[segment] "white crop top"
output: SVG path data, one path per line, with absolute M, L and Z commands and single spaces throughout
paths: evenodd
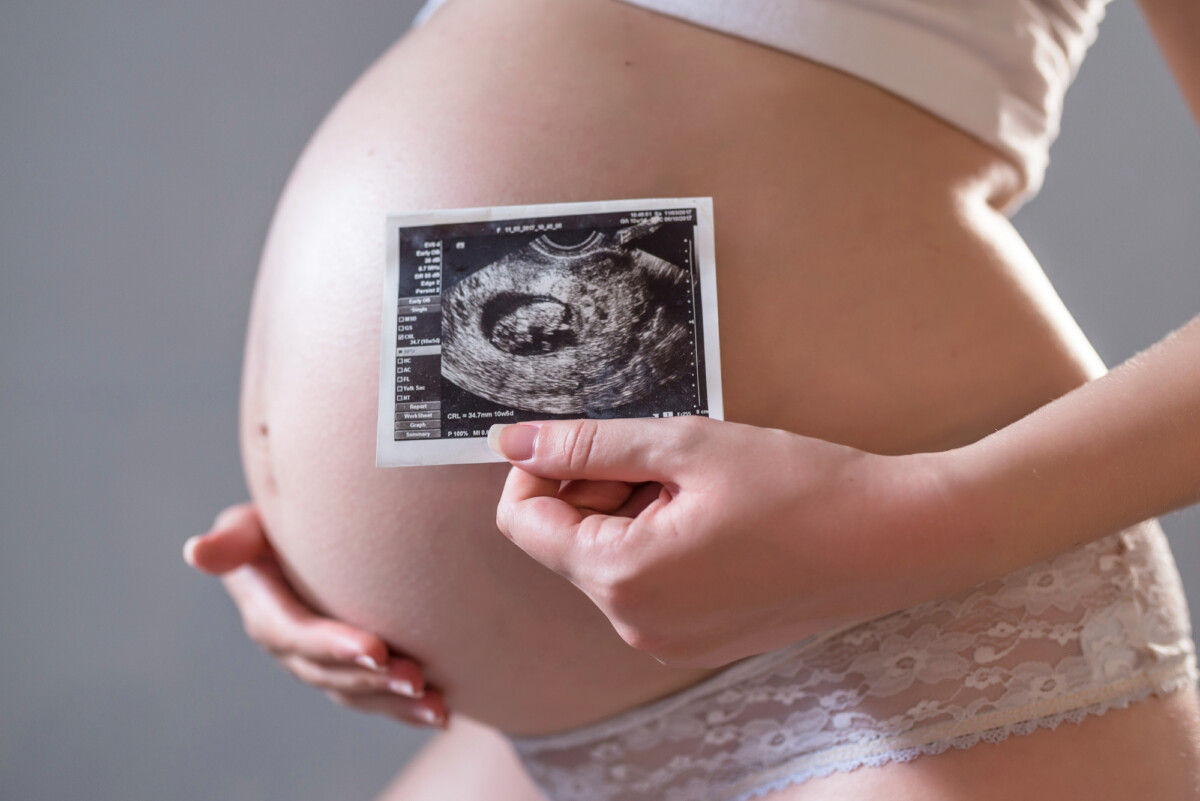
M 629 3 L 794 54 L 861 78 L 911 102 L 999 150 L 1021 168 L 1024 188 L 1006 210 L 1010 213 L 1040 190 L 1049 158 L 1049 147 L 1059 133 L 1063 98 L 1097 32 L 1109 0 L 623 0 Z M 446 0 L 431 0 L 416 21 L 420 22 Z
M 1022 171 L 1025 186 L 1006 211 L 1010 213 L 1040 190 L 1049 158 L 1048 149 L 1058 134 L 1064 96 L 1096 34 L 1109 0 L 624 0 L 630 3 L 791 53 L 859 77 L 913 103 L 992 146 L 1013 160 Z

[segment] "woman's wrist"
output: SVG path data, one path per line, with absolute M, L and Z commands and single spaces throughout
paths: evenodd
M 1037 480 L 1023 480 L 1022 474 L 1030 469 L 1020 461 L 1021 444 L 1013 439 L 1018 432 L 1005 429 L 978 442 L 947 451 L 883 457 L 894 482 L 903 487 L 892 503 L 872 510 L 878 551 L 863 563 L 876 575 L 872 583 L 881 593 L 870 602 L 877 605 L 886 598 L 888 609 L 870 610 L 881 613 L 952 594 L 1051 557 L 1072 545 L 1067 539 L 1045 536 L 1046 529 L 1055 525 L 1054 513 L 1045 509 Z
M 947 548 L 961 563 L 961 572 L 983 580 L 1053 557 L 1072 548 L 1188 504 L 1200 497 L 1200 320 L 1195 320 L 1150 350 L 975 443 L 936 456 L 950 494 L 953 519 L 946 520 Z
M 983 511 L 987 505 L 980 500 L 990 489 L 980 468 L 980 455 L 967 447 L 954 450 L 885 457 L 892 465 L 892 472 L 900 474 L 905 488 L 894 508 L 879 510 L 885 515 L 880 522 L 885 540 L 894 541 L 899 547 L 885 547 L 878 568 L 906 582 L 898 591 L 911 597 L 898 597 L 891 605 L 900 608 L 951 594 L 994 577 L 992 549 L 996 540 L 988 531 Z
M 976 585 L 1038 561 L 1048 555 L 1040 552 L 1036 544 L 1045 544 L 1045 539 L 1035 534 L 1039 522 L 1031 512 L 1037 505 L 1029 495 L 1029 484 L 1014 480 L 1017 469 L 1009 458 L 1015 449 L 1010 440 L 1012 433 L 1006 429 L 972 444 L 933 454 L 923 454 L 939 477 L 944 497 L 935 510 L 936 542 L 932 547 L 938 564 L 955 586 L 947 589 L 952 592 Z
M 775 537 L 780 540 L 791 539 L 797 547 L 785 557 L 795 564 L 794 574 L 802 575 L 814 557 L 839 589 L 815 594 L 808 582 L 793 583 L 795 640 L 815 632 L 814 624 L 835 627 L 871 619 L 959 591 L 988 579 L 986 560 L 981 558 L 971 533 L 977 527 L 969 519 L 972 509 L 961 488 L 972 454 L 959 451 L 933 452 L 902 455 L 881 455 L 848 449 L 832 479 L 802 498 L 794 514 L 796 525 L 782 526 Z M 812 474 L 813 441 L 800 436 L 797 440 L 797 461 Z M 815 517 L 813 530 L 807 527 Z
M 1103 483 L 1089 484 L 1089 464 L 1105 456 L 1081 447 L 1072 434 L 1055 426 L 1058 410 L 1047 411 L 1043 406 L 1041 419 L 1027 417 L 974 443 L 932 456 L 943 479 L 946 495 L 940 526 L 939 559 L 959 585 L 952 590 L 964 589 L 1042 561 L 1138 521 L 1121 517 L 1120 505 L 1096 496 L 1105 491 Z

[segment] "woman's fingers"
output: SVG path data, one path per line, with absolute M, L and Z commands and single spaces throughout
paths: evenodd
M 648 509 L 655 501 L 669 502 L 671 498 L 670 492 L 662 485 L 656 482 L 648 482 L 635 487 L 621 507 L 615 510 L 615 514 L 630 518 L 636 518 Z
M 251 504 L 240 504 L 226 508 L 218 515 L 209 532 L 192 537 L 185 543 L 183 553 L 185 561 L 191 566 L 206 573 L 218 575 L 228 572 L 270 553 L 270 546 L 265 536 L 255 507 Z
M 387 693 L 354 694 L 330 689 L 326 694 L 333 702 L 345 707 L 368 713 L 383 715 L 412 725 L 423 726 L 445 727 L 449 713 L 440 694 L 433 690 L 420 700 L 414 700 Z
M 501 532 L 532 557 L 547 567 L 573 582 L 577 579 L 570 568 L 577 540 L 573 535 L 585 517 L 575 506 L 558 498 L 559 481 L 541 478 L 514 466 L 509 472 L 497 511 L 497 525 Z
M 379 671 L 386 669 L 389 657 L 387 645 L 377 636 L 329 618 L 318 616 L 295 595 L 276 564 L 268 559 L 244 566 L 222 577 L 223 582 L 238 608 L 248 636 L 261 647 L 276 655 L 295 654 L 320 664 L 353 663 Z
M 248 636 L 261 647 L 278 656 L 295 655 L 320 664 L 353 663 L 377 672 L 386 672 L 389 660 L 388 647 L 378 637 L 333 620 L 316 615 L 295 594 L 279 569 L 256 509 L 252 504 L 239 504 L 227 508 L 218 514 L 210 532 L 191 538 L 184 547 L 184 556 L 188 563 L 202 571 L 219 575 L 238 609 Z M 414 686 L 421 687 L 419 667 L 407 660 L 396 660 L 414 675 Z
M 191 538 L 184 547 L 184 560 L 199 570 L 219 576 L 240 613 L 246 633 L 257 645 L 274 655 L 281 665 L 300 680 L 323 691 L 340 704 L 363 711 L 383 714 L 414 725 L 444 725 L 448 713 L 440 693 L 427 689 L 421 667 L 412 660 L 391 654 L 381 638 L 316 613 L 297 596 L 280 568 L 254 505 L 243 504 L 227 508 L 218 515 L 210 532 Z
M 614 513 L 629 501 L 638 485 L 617 481 L 597 481 L 575 480 L 563 484 L 557 495 L 560 500 L 582 510 L 588 510 L 608 514 Z
M 638 483 L 653 481 L 667 483 L 689 473 L 696 464 L 696 449 L 703 445 L 706 428 L 712 424 L 704 417 L 683 417 L 667 420 L 658 419 L 567 420 L 495 426 L 489 431 L 488 446 L 527 472 L 548 479 L 574 479 L 607 480 Z
M 598 570 L 593 546 L 599 544 L 607 554 L 635 528 L 651 523 L 646 513 L 669 503 L 680 486 L 713 467 L 701 458 L 718 432 L 717 424 L 702 417 L 663 420 L 629 419 L 609 420 L 565 420 L 492 427 L 488 445 L 514 463 L 497 510 L 497 524 L 501 531 L 533 558 L 578 585 L 588 572 Z
M 515 466 L 509 473 L 497 511 L 497 525 L 515 544 L 543 565 L 579 585 L 588 571 L 599 567 L 595 560 L 587 558 L 595 543 L 620 541 L 636 522 L 633 518 L 620 515 L 610 515 L 579 508 L 557 497 L 559 482 L 533 475 Z M 628 506 L 643 491 L 639 488 L 632 491 L 624 505 Z
M 393 659 L 385 671 L 376 671 L 350 665 L 323 664 L 292 654 L 280 658 L 281 664 L 298 679 L 311 686 L 324 690 L 352 694 L 388 693 L 415 700 L 424 698 L 426 691 L 415 663 L 404 659 Z

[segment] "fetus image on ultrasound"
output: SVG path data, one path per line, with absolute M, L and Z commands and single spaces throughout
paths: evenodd
M 617 229 L 553 231 L 537 237 L 449 287 L 442 296 L 442 376 L 480 398 L 521 410 L 546 414 L 599 416 L 610 410 L 646 399 L 664 387 L 695 376 L 690 273 L 681 267 L 637 247 L 637 240 L 661 228 L 661 221 L 655 218 Z

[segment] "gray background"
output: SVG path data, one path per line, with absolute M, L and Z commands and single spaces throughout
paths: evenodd
M 291 165 L 320 118 L 362 69 L 406 27 L 417 3 L 249 0 L 178 3 L 13 0 L 0 6 L 0 753 L 0 797 L 7 799 L 364 799 L 372 796 L 424 738 L 393 725 L 335 708 L 322 696 L 290 680 L 242 637 L 235 614 L 216 582 L 190 572 L 178 556 L 184 538 L 205 528 L 217 508 L 244 496 L 235 436 L 236 389 L 251 284 L 270 213 Z M 1200 310 L 1200 139 L 1132 3 L 1115 3 L 1068 102 L 1046 189 L 1015 220 L 1071 309 L 1110 365 L 1151 344 Z M 1200 619 L 1200 516 L 1191 510 L 1167 521 Z

